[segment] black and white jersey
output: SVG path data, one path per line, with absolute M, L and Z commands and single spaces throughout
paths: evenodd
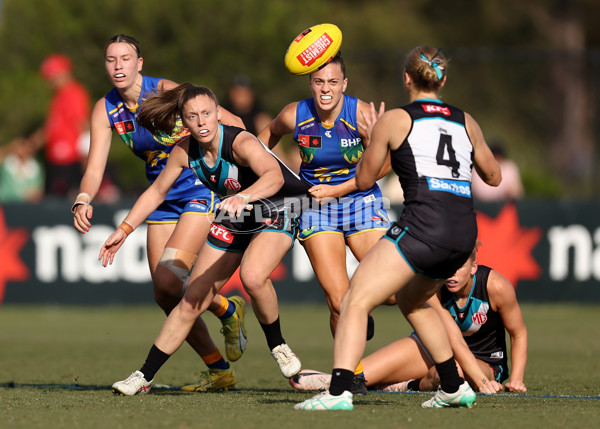
M 401 108 L 409 113 L 412 120 L 412 126 L 406 139 L 398 149 L 391 152 L 392 168 L 399 177 L 404 193 L 404 212 L 397 223 L 403 227 L 408 227 L 407 232 L 419 239 L 447 249 L 464 252 L 472 250 L 477 236 L 477 228 L 471 193 L 471 174 L 473 163 L 473 147 L 465 127 L 465 113 L 461 110 L 435 99 L 421 99 Z
M 444 307 L 450 312 L 460 329 L 469 348 L 476 358 L 491 364 L 503 364 L 507 369 L 507 352 L 505 328 L 500 314 L 492 310 L 487 287 L 489 275 L 491 268 L 483 265 L 479 265 L 473 280 L 473 285 L 467 303 L 462 307 L 458 307 L 456 296 L 447 289 L 445 285 L 441 288 L 441 301 Z

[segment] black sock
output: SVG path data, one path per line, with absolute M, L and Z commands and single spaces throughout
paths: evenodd
M 441 389 L 447 393 L 455 393 L 464 381 L 460 376 L 459 376 L 454 358 L 450 358 L 450 359 L 444 362 L 435 365 L 437 371 L 440 378 Z
M 421 379 L 415 379 L 408 382 L 407 389 L 409 391 L 420 391 L 420 385 Z
M 163 352 L 159 349 L 153 344 L 149 352 L 146 360 L 140 371 L 144 374 L 144 378 L 148 381 L 153 380 L 155 375 L 164 363 L 169 359 L 170 355 Z
M 286 342 L 285 341 L 282 336 L 279 317 L 278 317 L 276 321 L 270 324 L 264 324 L 260 323 L 262 329 L 265 335 L 269 349 L 272 350 L 276 347 Z
M 354 376 L 354 372 L 349 370 L 333 368 L 329 391 L 331 395 L 337 396 L 341 395 L 345 391 L 351 391 L 351 388 Z

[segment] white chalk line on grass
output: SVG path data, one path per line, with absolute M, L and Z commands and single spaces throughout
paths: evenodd
M 49 389 L 82 390 L 111 390 L 112 386 L 104 385 L 61 384 L 26 384 L 16 383 L 12 382 L 0 383 L 0 388 L 26 388 Z M 567 395 L 545 394 L 513 393 L 499 393 L 493 394 L 477 393 L 477 396 L 490 397 L 530 398 L 547 399 L 572 399 L 595 400 L 600 400 L 600 395 Z M 404 392 L 399 392 L 377 391 L 368 391 L 374 394 L 432 395 L 432 392 L 418 392 L 414 391 Z M 181 386 L 174 386 L 160 384 L 151 386 L 154 391 L 181 391 Z M 258 391 L 295 392 L 294 390 L 284 389 L 271 389 L 235 388 L 230 391 Z

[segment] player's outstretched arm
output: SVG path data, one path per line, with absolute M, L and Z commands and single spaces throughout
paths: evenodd
M 446 329 L 456 361 L 461 368 L 464 374 L 475 386 L 479 392 L 492 394 L 502 390 L 502 385 L 494 380 L 489 378 L 483 373 L 477 360 L 466 343 L 459 328 L 450 314 L 441 304 L 438 296 L 434 295 L 428 302 L 436 311 L 440 316 Z
M 504 326 L 510 337 L 511 351 L 511 372 L 510 379 L 505 385 L 505 389 L 509 391 L 523 393 L 527 391 L 526 385 L 524 383 L 524 374 L 527 360 L 528 338 L 528 334 L 516 296 L 513 285 L 504 276 L 497 272 L 492 270 L 488 279 L 488 290 L 491 304 L 500 315 L 502 319 Z

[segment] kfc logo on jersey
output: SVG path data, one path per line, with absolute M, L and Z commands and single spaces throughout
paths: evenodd
M 482 326 L 487 320 L 487 316 L 485 313 L 477 312 L 471 317 L 473 324 Z
M 214 237 L 229 244 L 233 242 L 234 237 L 232 233 L 226 229 L 215 224 L 212 224 L 210 230 L 210 234 Z
M 241 184 L 235 179 L 229 178 L 224 181 L 224 186 L 229 190 L 237 191 L 241 189 Z
M 445 106 L 434 105 L 430 104 L 423 104 L 422 107 L 426 113 L 440 113 L 446 116 L 450 116 L 451 114 L 449 108 Z
M 321 136 L 299 135 L 298 138 L 298 142 L 301 146 L 309 148 L 321 148 L 322 146 Z

